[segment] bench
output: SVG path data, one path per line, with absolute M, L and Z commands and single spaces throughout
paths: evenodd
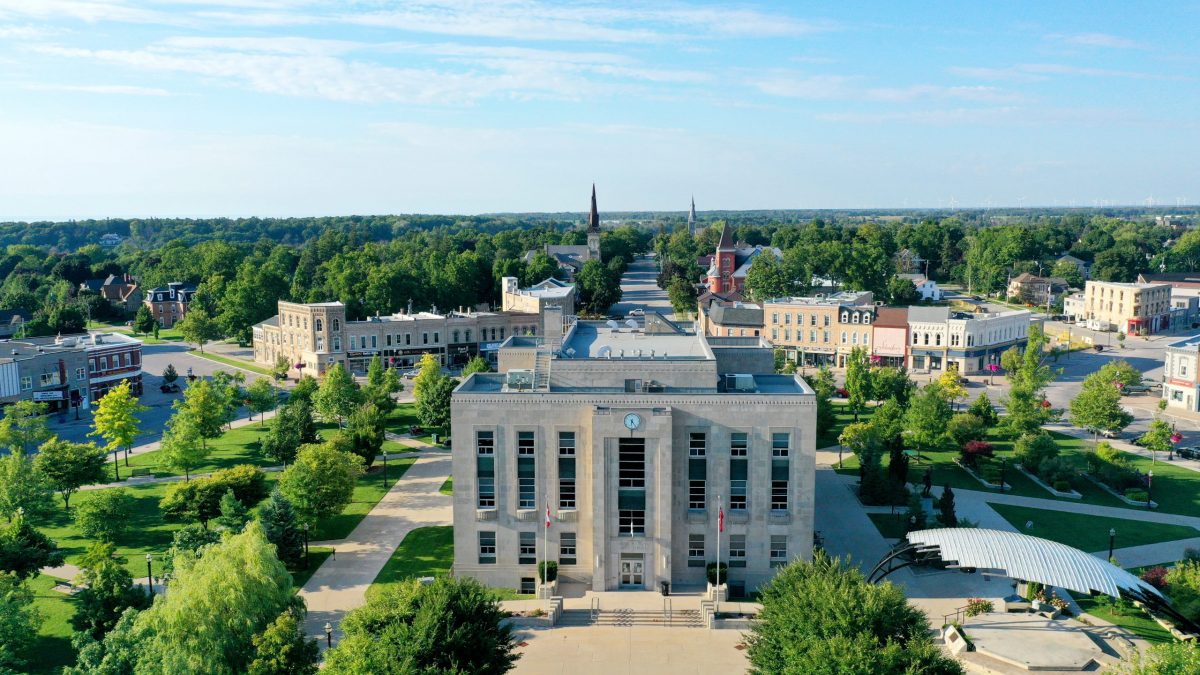
M 131 469 L 130 478 L 145 477 L 154 477 L 153 468 L 147 467 L 135 467 Z

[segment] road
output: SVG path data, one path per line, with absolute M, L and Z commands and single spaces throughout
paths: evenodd
M 162 382 L 162 372 L 172 363 L 183 381 L 189 367 L 197 377 L 209 377 L 219 370 L 232 371 L 231 367 L 193 355 L 186 345 L 179 343 L 144 345 L 142 356 L 143 380 L 143 395 L 140 402 L 150 409 L 138 415 L 144 432 L 135 439 L 134 445 L 141 445 L 159 440 L 163 429 L 172 412 L 172 403 L 181 398 L 181 394 L 162 394 L 159 387 Z M 78 442 L 95 441 L 99 439 L 86 436 L 92 429 L 91 410 L 79 410 L 79 420 L 74 420 L 74 413 L 58 418 L 52 417 L 49 426 L 50 431 L 65 439 Z M 263 376 L 249 371 L 238 371 L 244 374 L 248 384 Z
M 629 267 L 621 281 L 622 301 L 616 304 L 609 310 L 613 316 L 624 316 L 634 309 L 640 309 L 644 311 L 657 311 L 670 318 L 673 311 L 665 291 L 657 286 L 656 279 L 658 271 L 654 256 L 639 256 Z

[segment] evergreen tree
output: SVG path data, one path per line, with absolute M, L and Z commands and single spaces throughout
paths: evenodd
M 171 384 L 177 381 L 179 376 L 177 371 L 173 365 L 169 363 L 163 373 L 162 378 L 165 383 Z
M 215 520 L 216 525 L 221 529 L 227 530 L 235 533 L 240 532 L 250 519 L 247 507 L 238 500 L 231 489 L 225 492 L 219 503 L 220 514 Z
M 38 575 L 43 567 L 56 567 L 64 562 L 64 553 L 59 550 L 55 542 L 29 524 L 23 516 L 17 516 L 13 521 L 0 528 L 0 572 L 11 574 L 22 580 Z
M 955 511 L 955 504 L 953 491 L 950 486 L 946 483 L 941 497 L 938 501 L 938 507 L 940 512 L 939 519 L 944 527 L 957 527 L 958 521 Z
M 304 535 L 298 523 L 295 511 L 290 501 L 276 490 L 259 510 L 258 517 L 268 541 L 275 545 L 278 558 L 291 567 L 297 567 L 303 559 L 304 551 Z

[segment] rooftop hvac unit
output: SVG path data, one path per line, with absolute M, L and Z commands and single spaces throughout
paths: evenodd
M 532 369 L 512 369 L 506 372 L 506 386 L 511 389 L 531 389 L 533 386 L 534 374 Z
M 603 358 L 611 358 L 612 350 L 610 346 L 606 345 L 600 347 L 597 352 L 598 357 Z
M 727 389 L 731 391 L 744 392 L 752 392 L 756 389 L 754 376 L 751 374 L 727 374 Z

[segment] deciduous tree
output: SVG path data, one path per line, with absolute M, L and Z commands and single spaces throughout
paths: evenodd
M 185 481 L 190 480 L 190 472 L 202 463 L 210 454 L 193 416 L 178 410 L 169 421 L 160 443 L 159 455 L 164 466 L 177 471 L 182 470 L 185 474 Z
M 856 347 L 851 351 L 846 364 L 846 384 L 848 404 L 854 416 L 855 423 L 859 420 L 859 414 L 873 394 L 872 376 L 866 350 L 861 347 Z
M 176 411 L 175 417 L 181 417 L 186 421 L 179 422 L 192 427 L 199 436 L 202 447 L 207 448 L 207 440 L 217 438 L 222 434 L 226 418 L 227 395 L 224 389 L 215 385 L 210 381 L 201 379 L 189 384 L 184 391 L 183 399 L 175 402 L 173 406 Z
M 43 444 L 34 459 L 34 468 L 46 477 L 63 498 L 65 508 L 69 508 L 70 497 L 82 486 L 102 482 L 106 476 L 105 468 L 106 452 L 92 443 L 76 443 L 56 438 Z
M 56 567 L 64 562 L 64 553 L 59 550 L 55 542 L 28 523 L 25 518 L 19 516 L 0 529 L 0 572 L 13 574 L 23 580 L 37 575 L 43 567 Z
M 336 422 L 339 426 L 343 426 L 346 420 L 360 404 L 361 399 L 358 388 L 349 372 L 339 363 L 335 363 L 326 373 L 313 397 L 314 408 L 319 415 L 327 421 Z
M 53 512 L 54 508 L 54 487 L 48 478 L 37 469 L 33 460 L 22 452 L 16 452 L 0 458 L 0 515 L 11 521 L 19 512 L 23 512 L 25 517 L 37 521 Z
M 305 634 L 301 621 L 304 614 L 295 607 L 282 612 L 262 633 L 253 636 L 254 656 L 247 669 L 247 675 L 316 675 L 319 671 L 319 648 L 317 642 Z
M 905 416 L 904 431 L 906 439 L 913 447 L 922 452 L 936 451 L 944 448 L 948 439 L 946 431 L 948 422 L 952 414 L 950 408 L 937 383 L 926 386 L 913 396 Z
M 74 517 L 76 524 L 85 535 L 103 542 L 113 543 L 122 537 L 131 527 L 130 520 L 134 513 L 135 500 L 125 488 L 98 490 L 91 494 L 76 507 Z
M 34 596 L 15 574 L 0 573 L 0 672 L 13 673 L 28 672 L 25 667 L 37 644 L 31 637 L 37 634 L 44 618 L 32 605 Z
M 221 337 L 220 327 L 204 309 L 196 307 L 189 310 L 182 319 L 175 326 L 185 341 L 196 344 L 199 349 L 203 354 L 205 344 Z
M 301 446 L 295 462 L 284 471 L 279 482 L 279 491 L 291 502 L 302 522 L 312 524 L 341 512 L 350 501 L 357 478 L 364 471 L 361 458 L 339 450 L 327 444 Z
M 47 428 L 47 420 L 45 416 L 46 404 L 32 401 L 20 400 L 4 408 L 4 417 L 0 419 L 0 445 L 9 448 L 11 453 L 27 453 L 50 438 L 51 434 Z
M 1102 373 L 1096 372 L 1086 377 L 1080 391 L 1070 403 L 1070 422 L 1076 426 L 1092 431 L 1097 442 L 1100 432 L 1114 432 L 1122 430 L 1133 421 L 1133 416 L 1120 406 L 1121 394 L 1120 389 Z
M 312 412 L 312 407 L 306 399 L 295 399 L 282 406 L 272 419 L 268 430 L 262 441 L 262 449 L 267 456 L 285 465 L 294 461 L 297 450 L 301 445 L 318 442 L 318 438 Z
M 100 400 L 93 414 L 93 431 L 88 435 L 102 437 L 107 443 L 104 450 L 113 453 L 115 479 L 119 480 L 119 470 L 116 465 L 117 453 L 124 448 L 128 458 L 128 450 L 140 432 L 140 425 L 137 415 L 147 410 L 133 394 L 129 381 L 124 381 L 111 389 Z
M 265 413 L 274 409 L 278 400 L 278 392 L 269 379 L 265 378 L 257 378 L 246 390 L 248 405 L 252 412 L 260 415 L 260 427 L 265 423 Z
M 76 631 L 85 632 L 93 639 L 100 640 L 113 629 L 123 613 L 130 608 L 140 610 L 148 605 L 148 596 L 141 588 L 134 588 L 132 576 L 125 566 L 125 559 L 117 555 L 112 543 L 92 543 L 79 563 L 81 571 L 75 582 L 80 587 L 75 596 L 76 610 L 70 621 Z

